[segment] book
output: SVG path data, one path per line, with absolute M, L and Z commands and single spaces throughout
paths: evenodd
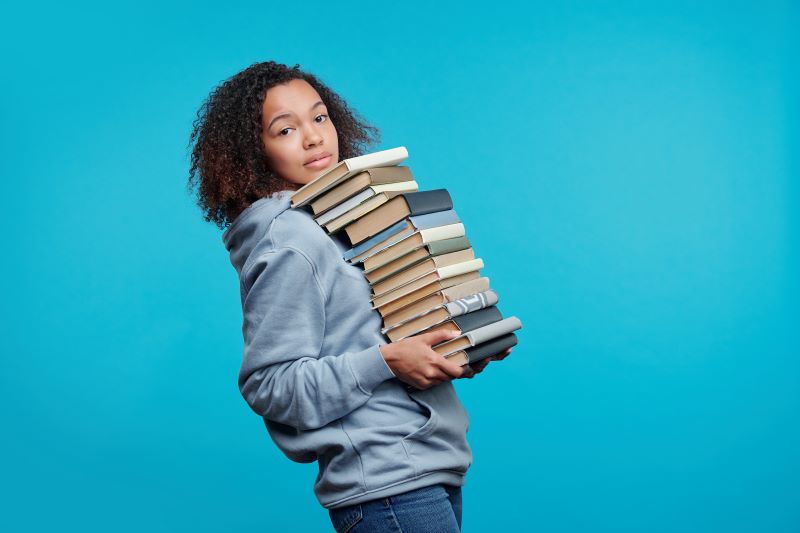
M 375 295 L 371 298 L 374 309 L 379 307 L 438 281 L 440 281 L 463 274 L 473 272 L 478 272 L 483 266 L 483 261 L 478 258 L 437 268 L 422 276 L 409 281 L 380 294 Z
M 452 200 L 446 189 L 437 189 L 433 190 L 400 194 L 385 204 L 345 227 L 345 231 L 351 243 L 355 245 L 373 236 L 406 217 L 453 209 Z
M 513 316 L 501 320 L 464 333 L 460 336 L 432 347 L 435 351 L 444 357 L 457 351 L 464 350 L 489 341 L 515 331 L 521 328 L 521 323 L 517 317 Z
M 439 269 L 467 262 L 475 259 L 472 248 L 428 258 L 407 268 L 394 273 L 383 280 L 371 285 L 374 296 L 381 295 L 402 286 Z M 470 268 L 457 273 L 465 272 L 474 269 Z
M 426 297 L 386 317 L 384 321 L 385 327 L 382 331 L 392 342 L 412 336 L 438 324 L 466 313 L 463 309 L 469 309 L 468 313 L 496 305 L 499 299 L 495 291 L 490 290 L 448 302 L 443 305 L 438 305 L 421 313 L 414 314 L 418 304 L 429 305 L 441 299 L 438 293 Z M 449 304 L 457 304 L 454 308 Z M 410 315 L 411 319 L 404 319 Z M 478 278 L 478 281 L 486 278 Z
M 442 279 L 421 287 L 409 293 L 394 299 L 384 299 L 387 301 L 378 301 L 379 305 L 375 305 L 376 301 L 372 303 L 374 308 L 375 306 L 383 318 L 384 317 L 421 299 L 432 294 L 457 285 L 480 278 L 479 271 L 473 271 L 450 278 Z
M 448 224 L 459 223 L 460 219 L 454 210 L 447 210 L 423 215 L 409 217 L 391 226 L 385 230 L 345 252 L 342 257 L 349 262 L 354 263 L 362 262 L 370 256 L 419 230 Z
M 324 226 L 353 210 L 361 204 L 377 196 L 381 193 L 404 192 L 413 192 L 418 190 L 418 185 L 414 180 L 409 181 L 371 186 L 353 196 L 316 217 L 315 220 L 319 225 Z M 357 216 L 352 216 L 350 220 L 357 218 Z
M 307 204 L 318 196 L 352 176 L 368 168 L 395 166 L 408 158 L 408 152 L 404 146 L 367 154 L 343 160 L 294 192 L 291 197 L 291 207 L 296 208 Z
M 386 248 L 364 259 L 362 263 L 365 273 L 370 273 L 414 252 L 424 248 L 430 255 L 438 255 L 471 247 L 469 241 L 465 235 L 464 224 L 458 223 L 423 230 L 416 232 Z
M 361 258 L 368 251 L 382 243 L 389 242 L 397 235 L 405 233 L 407 231 L 413 231 L 413 227 L 409 219 L 405 219 L 387 228 L 375 236 L 344 252 L 343 259 L 351 263 L 355 263 L 354 258 Z
M 398 328 L 403 328 L 400 333 L 407 336 L 445 321 L 450 318 L 467 314 L 497 304 L 501 299 L 494 290 L 489 289 L 489 278 L 479 278 L 445 290 L 441 292 L 434 293 L 383 317 L 384 328 L 380 332 L 387 333 Z
M 338 205 L 369 187 L 401 182 L 413 181 L 413 176 L 408 166 L 389 166 L 385 167 L 368 168 L 334 187 L 310 203 L 312 213 L 317 216 Z
M 496 306 L 491 306 L 459 316 L 453 317 L 447 321 L 430 328 L 428 332 L 440 331 L 441 330 L 455 331 L 460 333 L 464 333 L 491 323 L 499 321 L 503 318 L 499 310 Z
M 329 233 L 334 233 L 349 224 L 384 204 L 389 200 L 405 192 L 411 191 L 400 190 L 398 191 L 389 191 L 381 192 L 371 197 L 347 211 L 324 226 Z M 416 182 L 406 182 L 413 183 L 416 191 Z
M 470 248 L 468 239 L 463 236 L 454 238 L 433 241 L 402 256 L 389 262 L 372 269 L 365 269 L 364 273 L 369 283 L 373 284 L 390 276 L 395 273 L 418 263 L 425 259 Z M 365 267 L 371 258 L 364 262 Z
M 517 336 L 512 332 L 471 348 L 455 352 L 445 358 L 462 366 L 474 363 L 491 356 L 502 354 L 508 349 L 516 345 L 518 341 Z

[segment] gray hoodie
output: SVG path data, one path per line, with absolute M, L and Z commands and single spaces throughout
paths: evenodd
M 381 333 L 381 317 L 369 304 L 370 289 L 361 269 L 342 260 L 345 244 L 327 235 L 306 211 L 289 209 L 291 190 L 258 200 L 241 213 L 222 236 L 239 277 L 243 316 L 244 353 L 239 378 L 239 390 L 252 409 L 263 418 L 270 436 L 287 457 L 300 463 L 318 461 L 319 471 L 313 490 L 325 508 L 342 507 L 435 484 L 462 485 L 473 456 L 465 437 L 470 421 L 450 381 L 423 391 L 408 392 L 385 362 L 378 347 L 389 342 Z

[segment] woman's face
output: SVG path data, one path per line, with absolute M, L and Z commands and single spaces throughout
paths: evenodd
M 262 139 L 270 168 L 283 179 L 299 186 L 306 184 L 339 162 L 338 139 L 336 130 L 328 115 L 327 108 L 314 88 L 304 80 L 296 79 L 269 89 L 265 96 L 262 108 Z

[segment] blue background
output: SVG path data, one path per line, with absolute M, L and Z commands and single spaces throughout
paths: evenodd
M 214 86 L 254 62 L 273 59 L 314 71 L 383 132 L 382 148 L 407 145 L 410 165 L 424 189 L 448 188 L 506 314 L 521 317 L 520 344 L 509 358 L 456 385 L 470 415 L 474 461 L 464 488 L 464 531 L 511 530 L 557 532 L 800 531 L 800 344 L 798 340 L 798 186 L 800 6 L 791 2 L 680 2 L 656 8 L 633 2 L 519 4 L 424 2 L 380 6 L 341 3 L 253 4 L 224 9 L 221 4 L 135 2 L 91 5 L 37 4 L 6 9 L 1 25 L 0 105 L 4 207 L 0 396 L 2 407 L 0 529 L 8 531 L 324 531 L 329 519 L 311 492 L 317 465 L 293 464 L 278 451 L 235 387 L 242 346 L 238 283 L 215 226 L 204 222 L 186 189 L 188 136 L 196 110 Z

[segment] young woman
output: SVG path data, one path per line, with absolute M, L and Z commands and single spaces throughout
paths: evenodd
M 238 384 L 247 404 L 262 417 L 274 442 L 291 460 L 320 464 L 314 489 L 337 531 L 459 531 L 461 523 L 461 486 L 472 459 L 466 436 L 469 421 L 450 380 L 473 376 L 491 359 L 474 368 L 462 368 L 435 353 L 430 347 L 453 336 L 447 333 L 422 334 L 389 345 L 381 332 L 381 318 L 369 305 L 370 290 L 361 270 L 341 259 L 346 244 L 325 234 L 306 211 L 289 209 L 291 193 L 341 160 L 358 155 L 378 138 L 377 130 L 359 118 L 338 95 L 309 73 L 274 62 L 254 64 L 217 87 L 201 107 L 191 135 L 192 150 L 189 183 L 195 190 L 205 218 L 225 230 L 222 238 L 239 277 L 243 317 L 244 354 Z M 408 393 L 405 384 L 411 384 L 418 389 Z

